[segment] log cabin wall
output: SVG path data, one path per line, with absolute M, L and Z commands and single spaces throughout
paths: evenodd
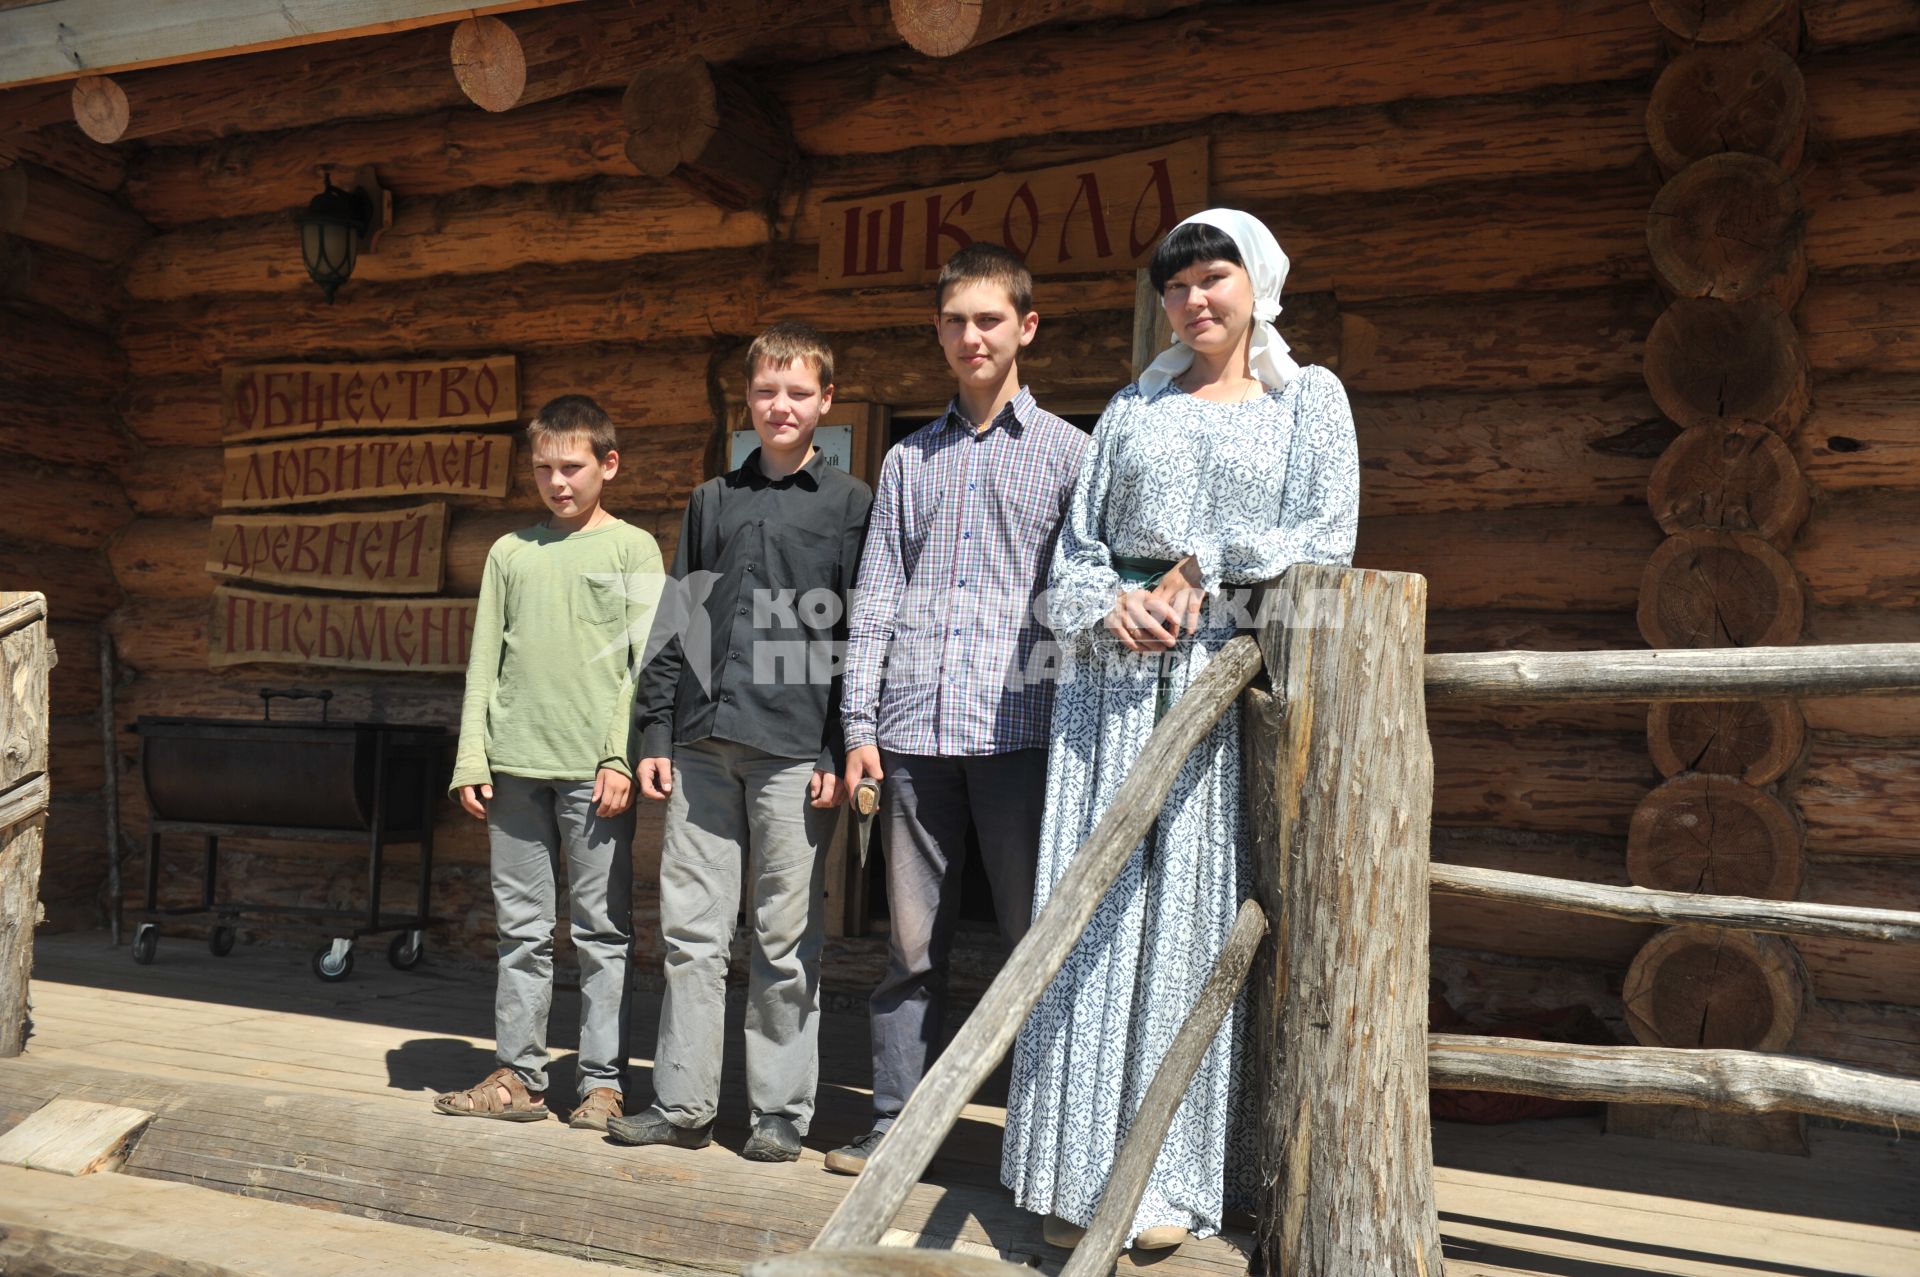
M 106 546 L 134 517 L 122 477 L 137 448 L 120 417 L 127 367 L 115 333 L 125 305 L 120 275 L 130 254 L 153 233 L 123 200 L 126 157 L 67 129 L 0 137 L 0 405 L 0 588 L 41 590 L 47 595 L 58 662 L 51 677 L 50 776 L 54 794 L 48 813 L 41 897 L 50 926 L 94 926 L 105 918 L 106 853 L 101 648 L 104 623 L 123 596 L 106 560 Z
M 902 48 L 873 0 L 792 5 L 802 44 L 751 36 L 712 5 L 713 30 L 662 43 L 606 41 L 584 71 L 551 26 L 609 8 L 595 3 L 506 19 L 539 56 L 511 110 L 481 112 L 436 76 L 446 50 L 420 34 L 234 60 L 218 95 L 206 70 L 133 88 L 125 198 L 158 233 L 135 248 L 123 271 L 126 441 L 111 463 L 134 516 L 110 547 L 111 628 L 132 671 L 119 713 L 255 713 L 261 682 L 318 682 L 336 689 L 335 712 L 454 722 L 457 677 L 207 665 L 208 521 L 219 510 L 219 374 L 230 363 L 517 354 L 523 415 L 567 389 L 594 392 L 625 428 L 615 507 L 671 545 L 686 492 L 714 470 L 740 346 L 767 321 L 801 316 L 835 337 L 842 400 L 930 408 L 947 393 L 924 288 L 823 292 L 816 268 L 823 203 L 1208 137 L 1212 199 L 1266 216 L 1295 261 L 1282 327 L 1302 358 L 1334 366 L 1353 395 L 1364 467 L 1360 565 L 1421 571 L 1430 581 L 1435 649 L 1634 647 L 1644 571 L 1667 535 L 1646 505 L 1655 466 L 1681 433 L 1650 392 L 1641 353 L 1668 304 L 1649 262 L 1648 217 L 1665 179 L 1646 132 L 1654 85 L 1679 51 L 1645 0 L 1152 5 L 1096 0 L 1044 8 L 1060 21 L 939 60 Z M 1807 286 L 1793 316 L 1813 374 L 1810 415 L 1784 439 L 1812 491 L 1812 513 L 1788 549 L 1817 642 L 1915 637 L 1920 476 L 1920 199 L 1909 158 L 1920 135 L 1920 20 L 1896 0 L 1810 0 L 1771 19 L 1794 31 L 1809 128 L 1795 172 L 1804 207 Z M 1624 884 L 1630 820 L 1663 776 L 1651 759 L 1643 706 L 1434 711 L 1436 858 Z M 1920 706 L 1908 701 L 1807 702 L 1808 747 L 1787 797 L 1804 826 L 1807 899 L 1920 907 Z M 670 53 L 744 69 L 783 109 L 797 147 L 772 215 L 722 209 L 674 182 L 640 177 L 627 153 L 621 85 Z M 1458 1008 L 1482 1019 L 1579 1002 L 1623 1026 L 1620 983 L 1651 928 L 1436 897 L 1435 976 Z M 1911 1070 L 1920 1036 L 1920 956 L 1883 946 L 1806 941 L 1810 997 L 1792 1049 L 1833 1059 Z M 1043 402 L 1089 409 L 1126 381 L 1136 285 L 1129 274 L 1042 279 L 1042 327 L 1026 369 Z M 316 191 L 318 163 L 373 165 L 396 198 L 395 223 L 330 308 L 304 276 L 287 219 Z M 489 953 L 491 916 L 482 830 L 448 809 L 440 827 L 439 950 Z M 361 889 L 357 853 L 240 842 L 231 877 L 251 894 L 337 904 Z M 521 462 L 508 499 L 453 501 L 448 593 L 472 593 L 490 540 L 540 512 Z M 635 870 L 644 971 L 653 960 L 658 813 L 644 811 Z M 826 982 L 853 996 L 871 987 L 875 944 L 832 950 Z M 140 836 L 144 809 L 130 756 L 119 787 L 131 834 Z

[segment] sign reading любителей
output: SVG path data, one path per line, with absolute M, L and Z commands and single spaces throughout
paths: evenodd
M 1024 173 L 1001 174 L 978 181 L 825 203 L 821 209 L 820 285 L 827 289 L 930 282 L 954 251 L 978 240 L 999 243 L 1018 253 L 1035 275 L 1101 272 L 1144 267 L 1161 235 L 1208 204 L 1208 142 L 1203 137 L 1153 149 Z
M 511 354 L 476 358 L 351 364 L 270 364 L 227 367 L 222 372 L 221 401 L 223 439 L 234 442 L 332 432 L 491 424 L 515 420 L 520 411 L 516 360 Z

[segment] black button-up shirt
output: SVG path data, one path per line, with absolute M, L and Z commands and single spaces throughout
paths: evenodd
M 689 500 L 666 591 L 654 623 L 671 629 L 644 672 L 639 701 L 642 758 L 670 756 L 672 746 L 718 737 L 785 758 L 814 759 L 821 770 L 840 771 L 844 752 L 839 705 L 848 607 L 872 500 L 868 486 L 828 463 L 820 451 L 799 471 L 776 480 L 764 475 L 757 449 L 738 469 L 698 486 Z

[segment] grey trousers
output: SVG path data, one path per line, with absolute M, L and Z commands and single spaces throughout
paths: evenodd
M 701 1126 L 713 1121 L 718 1107 L 725 1028 L 725 981 L 737 912 L 741 909 L 743 868 L 751 944 L 745 1027 L 747 1091 L 753 1118 L 776 1114 L 806 1133 L 814 1110 L 818 1073 L 819 958 L 823 941 L 825 855 L 837 812 L 810 807 L 808 792 L 814 761 L 773 756 L 739 743 L 710 739 L 675 747 L 673 789 L 668 802 L 662 849 L 660 912 L 665 950 L 665 982 L 654 1071 L 655 1107 L 677 1126 Z
M 579 961 L 582 997 L 577 1082 L 579 1095 L 599 1086 L 621 1089 L 626 1062 L 625 1035 L 630 955 L 633 811 L 609 819 L 593 813 L 592 782 L 538 780 L 495 773 L 488 816 L 498 947 L 498 974 L 495 1014 L 498 1058 L 532 1091 L 547 1090 L 547 1026 L 552 997 L 553 938 L 557 911 L 557 868 L 563 856 L 569 895 L 571 934 Z
M 876 1129 L 889 1128 L 942 1043 L 948 995 L 948 957 L 956 927 L 968 829 L 976 829 L 1001 934 L 1009 944 L 1017 943 L 1030 926 L 1047 767 L 1044 749 L 1023 749 L 993 755 L 942 757 L 882 753 L 883 778 L 880 826 L 891 928 L 888 970 L 870 1000 Z

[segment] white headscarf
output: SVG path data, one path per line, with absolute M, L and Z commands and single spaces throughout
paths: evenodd
M 1218 208 L 1198 212 L 1179 225 L 1206 224 L 1225 232 L 1235 243 L 1247 272 L 1255 299 L 1249 353 L 1253 374 L 1270 389 L 1282 388 L 1301 374 L 1300 366 L 1289 356 L 1289 346 L 1271 322 L 1281 313 L 1280 295 L 1289 269 L 1289 260 L 1264 222 L 1242 211 Z M 1173 345 L 1161 354 L 1141 373 L 1138 383 L 1143 397 L 1150 397 L 1190 368 L 1195 352 L 1177 337 Z

